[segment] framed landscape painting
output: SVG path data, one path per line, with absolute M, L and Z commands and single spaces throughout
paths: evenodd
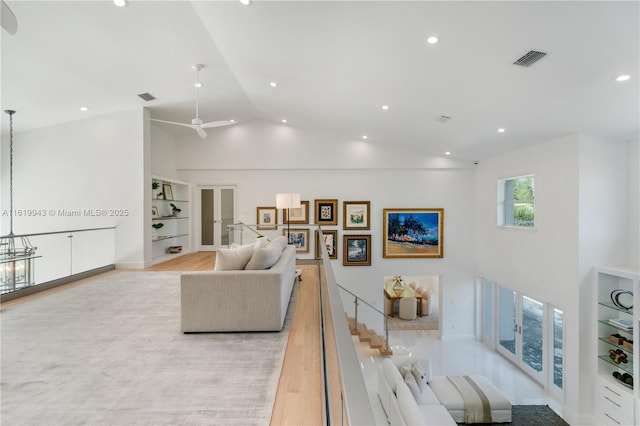
M 319 199 L 315 201 L 315 224 L 322 225 L 337 225 L 337 206 L 338 202 L 337 199 Z
M 370 201 L 343 201 L 343 230 L 370 230 Z
M 309 229 L 291 229 L 288 232 L 287 229 L 283 229 L 283 234 L 289 242 L 289 244 L 293 244 L 296 248 L 296 253 L 309 253 Z
M 261 230 L 276 229 L 277 227 L 277 208 L 269 206 L 270 207 L 257 207 L 257 229 Z
M 309 224 L 309 201 L 300 201 L 300 207 L 298 208 L 283 209 L 284 215 L 284 223 L 299 224 Z
M 316 231 L 315 258 L 320 260 L 322 257 L 321 249 L 321 245 L 323 242 L 327 249 L 328 255 L 330 259 L 337 259 L 337 230 L 322 230 L 322 237 L 320 237 L 320 231 Z
M 343 266 L 371 266 L 371 235 L 343 235 Z
M 443 229 L 444 209 L 439 208 L 429 209 L 416 208 L 416 209 L 383 209 L 384 226 L 383 258 L 443 258 Z

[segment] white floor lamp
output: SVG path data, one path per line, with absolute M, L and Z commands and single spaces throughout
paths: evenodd
M 287 227 L 288 243 L 292 245 L 292 237 L 290 233 L 290 208 L 301 208 L 300 198 L 300 194 L 296 193 L 281 193 L 276 195 L 276 209 L 287 209 Z

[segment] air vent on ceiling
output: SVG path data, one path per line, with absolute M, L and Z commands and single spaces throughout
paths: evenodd
M 522 66 L 528 67 L 544 57 L 548 53 L 532 50 L 531 50 L 512 64 Z
M 434 119 L 434 121 L 441 123 L 445 123 L 449 121 L 451 118 L 450 116 L 442 115 L 438 116 L 437 115 Z
M 141 93 L 143 94 L 138 94 L 139 97 L 145 101 L 147 101 L 148 102 L 156 99 L 154 96 L 149 93 Z

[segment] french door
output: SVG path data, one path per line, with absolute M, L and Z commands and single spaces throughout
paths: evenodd
M 545 338 L 544 334 L 545 304 L 508 288 L 498 286 L 497 303 L 497 351 L 531 375 L 537 381 L 544 384 L 544 380 Z
M 197 246 L 199 251 L 214 251 L 219 248 L 224 247 L 228 247 L 229 241 L 227 226 L 235 223 L 236 201 L 236 186 L 222 185 L 201 185 L 196 187 L 195 205 L 196 221 L 196 233 L 195 231 Z

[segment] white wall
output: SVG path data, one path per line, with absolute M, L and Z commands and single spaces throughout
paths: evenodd
M 150 157 L 151 161 L 150 166 L 150 170 L 152 175 L 170 178 L 177 179 L 177 145 L 175 136 L 174 136 L 158 126 L 151 124 L 150 127 L 151 136 L 150 141 Z
M 384 276 L 400 274 L 407 275 L 427 275 L 438 274 L 443 276 L 443 306 L 441 310 L 444 338 L 473 337 L 474 211 L 474 168 L 471 164 L 416 153 L 409 155 L 362 141 L 336 141 L 329 135 L 303 133 L 298 130 L 264 122 L 257 122 L 215 131 L 204 141 L 197 137 L 180 141 L 178 164 L 180 179 L 196 184 L 237 184 L 238 220 L 248 223 L 256 223 L 256 207 L 275 205 L 275 194 L 281 192 L 299 192 L 304 200 L 309 200 L 312 211 L 315 199 L 338 198 L 339 225 L 327 229 L 338 229 L 338 260 L 332 261 L 337 281 L 382 311 L 382 282 Z M 444 208 L 444 259 L 382 259 L 383 209 L 406 207 Z M 342 266 L 342 202 L 346 200 L 369 200 L 371 204 L 371 230 L 362 232 L 372 236 L 372 263 L 370 267 Z M 369 326 L 382 330 L 382 317 L 363 307 L 360 311 Z M 352 311 L 353 301 L 345 299 L 345 308 Z M 443 168 L 426 168 L 425 164 L 439 165 Z M 302 257 L 313 258 L 313 240 L 310 254 Z
M 631 237 L 629 244 L 629 257 L 628 264 L 640 270 L 640 177 L 640 141 L 629 142 L 629 153 L 628 157 L 629 163 L 629 193 L 628 197 L 630 204 L 628 208 L 629 214 L 629 233 Z
M 22 133 L 14 133 L 14 209 L 32 209 L 46 212 L 46 216 L 14 217 L 14 233 L 33 233 L 116 226 L 115 260 L 119 266 L 140 266 L 143 259 L 143 194 L 144 190 L 143 113 L 142 109 L 135 109 L 62 124 Z M 2 209 L 8 209 L 9 202 L 8 185 L 8 139 L 3 136 L 2 199 Z M 2 234 L 9 233 L 9 220 L 5 215 L 2 219 Z M 93 216 L 84 211 L 106 211 L 105 215 Z M 80 212 L 73 216 L 63 214 L 63 212 Z

